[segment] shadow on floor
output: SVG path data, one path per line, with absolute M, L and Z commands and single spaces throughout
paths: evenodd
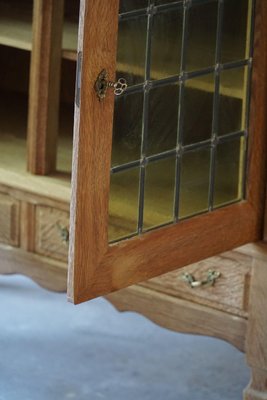
M 244 357 L 241 353 L 227 343 L 214 339 L 174 333 L 161 328 L 139 315 L 132 313 L 118 313 L 105 299 L 99 299 L 77 306 L 67 303 L 65 295 L 45 291 L 25 277 L 15 276 L 0 276 L 0 400 L 63 400 L 67 399 L 88 400 L 96 400 L 100 399 L 115 400 L 234 400 L 242 399 L 242 391 L 249 381 L 249 371 L 245 364 Z

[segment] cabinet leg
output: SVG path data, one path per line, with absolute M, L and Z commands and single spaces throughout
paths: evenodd
M 252 374 L 251 381 L 247 388 L 245 389 L 244 394 L 244 400 L 267 400 L 267 369 L 266 371 L 255 368 L 252 369 Z
M 249 304 L 248 327 L 246 339 L 246 356 L 248 364 L 252 370 L 252 377 L 249 385 L 244 392 L 244 400 L 267 400 L 267 313 L 266 309 L 267 297 L 267 244 L 263 248 L 258 258 L 254 258 L 252 268 L 252 274 L 250 295 Z

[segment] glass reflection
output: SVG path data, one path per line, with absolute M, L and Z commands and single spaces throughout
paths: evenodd
M 219 122 L 218 129 L 219 135 L 222 135 L 237 131 L 243 130 L 245 129 L 246 115 L 247 84 L 248 67 L 241 67 L 243 68 L 228 69 L 221 72 L 220 77 L 220 87 L 219 110 Z
M 109 207 L 109 232 L 108 230 L 109 241 L 118 240 L 123 237 L 128 236 L 137 232 L 138 218 L 138 208 L 139 186 L 139 168 L 136 168 L 113 174 L 111 174 Z
M 173 221 L 174 199 L 175 175 L 175 158 L 171 158 L 149 163 L 146 168 L 144 207 L 144 219 L 143 221 L 144 229 L 147 229 Z
M 145 8 L 148 6 L 148 0 L 120 0 L 120 4 L 119 11 L 120 13 L 127 12 L 140 9 Z
M 217 29 L 218 2 L 212 2 L 208 3 L 204 2 L 192 6 L 189 10 L 188 27 L 188 38 L 186 50 L 186 71 L 201 70 L 201 69 L 215 65 L 216 35 Z
M 148 129 L 147 148 L 147 154 L 149 155 L 162 152 L 176 148 L 177 134 L 178 111 L 179 99 L 179 87 L 178 83 L 172 85 L 164 86 L 152 89 L 149 93 Z
M 125 20 L 121 20 L 119 23 L 118 39 L 117 62 L 117 80 L 121 77 L 125 78 L 129 86 L 143 82 L 145 75 L 145 59 L 146 47 L 147 25 L 147 17 L 138 17 Z
M 251 0 L 224 0 L 223 12 L 222 31 L 221 54 L 221 62 L 224 63 L 235 61 L 248 58 L 249 54 L 250 37 L 251 23 L 250 25 L 251 13 Z
M 115 104 L 113 128 L 112 164 L 112 166 L 120 165 L 135 160 L 139 160 L 141 148 L 142 125 L 143 105 L 143 92 L 138 92 L 136 93 L 126 94 L 115 98 Z
M 216 207 L 235 201 L 242 199 L 242 193 L 244 165 L 244 152 L 245 144 L 243 138 L 238 138 L 236 139 L 227 141 L 218 145 L 216 155 L 215 178 L 214 203 L 214 207 Z
M 187 152 L 182 155 L 181 165 L 180 184 L 179 218 L 183 218 L 197 214 L 208 210 L 209 204 L 209 198 L 210 164 L 210 148 L 205 148 Z
M 215 85 L 213 73 L 187 80 L 185 83 L 184 94 L 184 110 L 183 135 L 183 144 L 186 145 L 203 141 L 211 138 L 212 130 L 213 106 L 213 100 Z
M 182 42 L 183 18 L 183 11 L 182 8 L 177 10 L 173 10 L 170 12 L 162 12 L 154 15 L 153 22 L 152 46 L 151 51 L 151 79 L 159 79 L 180 74 L 180 68 L 181 50 Z

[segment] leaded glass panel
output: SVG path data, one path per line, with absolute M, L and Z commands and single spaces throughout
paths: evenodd
M 245 171 L 248 134 L 250 85 L 252 65 L 252 0 L 120 0 L 117 61 L 117 78 L 126 78 L 129 88 L 120 96 L 115 99 L 110 198 L 109 241 L 115 241 L 143 233 L 148 230 L 185 219 L 245 199 Z

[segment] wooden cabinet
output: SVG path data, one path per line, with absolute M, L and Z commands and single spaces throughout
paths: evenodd
M 68 258 L 68 298 L 76 304 L 104 294 L 121 310 L 136 310 L 170 329 L 212 335 L 228 340 L 243 351 L 251 340 L 254 313 L 262 317 L 255 288 L 266 278 L 263 262 L 265 252 L 260 245 L 238 247 L 263 240 L 266 181 L 266 134 L 267 30 L 266 26 L 267 8 L 264 0 L 214 0 L 170 1 L 166 0 L 114 1 L 36 0 L 12 1 L 0 0 L 0 103 L 0 252 L 2 273 L 24 273 L 51 290 L 66 290 Z M 247 399 L 261 400 L 262 379 L 267 373 L 267 362 L 258 365 L 252 349 L 247 357 L 256 374 Z M 266 345 L 266 331 L 259 330 L 259 342 Z M 265 296 L 261 287 L 261 303 Z

